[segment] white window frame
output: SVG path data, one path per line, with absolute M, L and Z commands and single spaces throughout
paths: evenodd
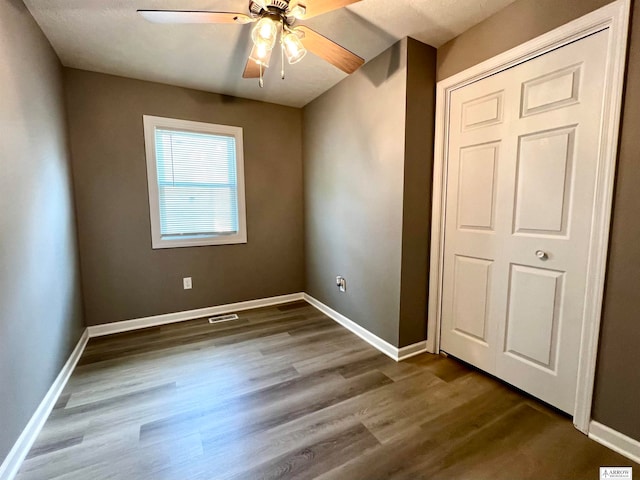
M 145 115 L 143 117 L 150 213 L 152 246 L 153 249 L 235 244 L 247 243 L 244 173 L 243 138 L 243 131 L 241 127 L 214 124 L 161 117 Z M 155 133 L 158 128 L 215 135 L 234 136 L 236 145 L 236 160 L 238 223 L 238 232 L 233 235 L 222 235 L 196 236 L 177 239 L 162 239 L 160 224 L 159 192 L 156 160 Z

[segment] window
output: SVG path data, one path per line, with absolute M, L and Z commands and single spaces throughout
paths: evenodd
M 242 128 L 149 116 L 143 118 L 146 151 L 152 237 L 152 249 L 195 246 L 246 243 L 246 222 L 245 215 Z

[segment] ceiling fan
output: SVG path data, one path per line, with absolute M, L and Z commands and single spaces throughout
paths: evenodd
M 293 26 L 297 20 L 305 20 L 357 2 L 362 0 L 250 0 L 247 14 L 242 13 L 207 11 L 167 10 L 138 10 L 139 14 L 149 21 L 156 23 L 184 23 L 243 24 L 255 23 L 252 33 L 253 46 L 245 67 L 243 78 L 259 78 L 259 84 L 262 88 L 264 69 L 269 67 L 272 53 L 279 39 L 282 66 L 281 75 L 284 80 L 284 59 L 287 58 L 289 64 L 296 64 L 310 51 L 348 74 L 352 73 L 364 64 L 364 59 L 304 25 Z

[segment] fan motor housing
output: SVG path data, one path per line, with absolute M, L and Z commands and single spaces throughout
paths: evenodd
M 289 7 L 289 0 L 266 0 L 265 2 L 270 12 L 272 8 L 276 10 L 283 16 Z M 249 9 L 252 14 L 257 16 L 265 11 L 260 4 L 257 3 L 252 0 L 249 4 Z

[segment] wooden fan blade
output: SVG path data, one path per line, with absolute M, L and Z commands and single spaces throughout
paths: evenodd
M 260 59 L 257 54 L 257 48 L 254 44 L 249 57 L 247 61 L 243 75 L 243 78 L 259 78 L 260 74 L 260 67 L 256 60 L 260 60 L 263 64 L 263 75 L 270 62 L 272 51 L 268 51 L 266 57 Z
M 301 19 L 306 19 L 332 11 L 360 1 L 362 0 L 299 0 L 298 4 L 306 8 L 305 14 L 300 16 Z
M 326 61 L 332 64 L 346 73 L 351 74 L 364 64 L 364 59 L 358 56 L 324 36 L 305 26 L 297 26 L 294 30 L 303 32 L 304 36 L 301 40 L 306 49 L 312 52 Z
M 248 58 L 246 64 L 245 69 L 242 76 L 244 78 L 259 78 L 260 74 L 259 65 L 254 61 L 250 58 Z
M 154 23 L 171 24 L 191 24 L 195 23 L 214 24 L 244 24 L 256 21 L 251 17 L 241 13 L 205 11 L 188 11 L 166 10 L 138 10 L 137 12 L 147 20 Z

